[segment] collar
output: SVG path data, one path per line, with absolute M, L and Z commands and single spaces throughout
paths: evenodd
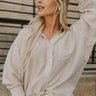
M 49 43 L 54 44 L 58 41 L 63 34 L 64 33 L 66 32 L 62 31 L 64 32 L 59 31 L 55 33 L 53 37 L 49 40 L 48 40 L 47 36 L 43 33 L 41 31 L 40 36 L 45 39 L 49 42 Z

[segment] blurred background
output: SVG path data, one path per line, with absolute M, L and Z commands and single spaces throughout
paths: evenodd
M 15 39 L 18 33 L 23 27 L 23 26 L 28 24 L 29 20 L 33 18 L 37 15 L 37 9 L 35 0 L 0 0 L 0 96 L 11 96 L 10 93 L 6 87 L 7 86 L 2 85 L 2 74 L 5 60 L 9 49 L 12 43 Z M 83 71 L 82 75 L 74 91 L 74 96 L 96 96 L 96 44 L 95 44 L 89 59 L 86 66 Z M 70 4 L 67 11 L 69 13 L 67 14 L 68 26 L 69 26 L 73 23 L 80 18 L 80 14 L 78 10 L 78 5 L 77 0 L 70 0 Z

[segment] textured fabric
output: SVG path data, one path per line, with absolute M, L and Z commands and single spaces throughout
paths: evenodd
M 79 80 L 84 68 L 86 65 L 94 45 L 96 41 L 96 0 L 78 0 L 79 4 L 79 10 L 81 13 L 80 19 L 70 26 L 68 31 L 65 33 L 66 32 L 61 33 L 59 32 L 54 35 L 51 40 L 48 40 L 45 34 L 43 34 L 41 29 L 40 32 L 39 39 L 35 46 L 31 55 L 31 60 L 30 65 L 24 74 L 24 82 L 22 82 L 22 75 L 21 77 L 22 72 L 22 68 L 20 65 L 19 61 L 20 53 L 22 53 L 22 48 L 26 47 L 28 46 L 23 46 L 23 45 L 27 40 L 30 35 L 30 31 L 29 28 L 25 28 L 20 31 L 16 39 L 12 45 L 9 51 L 5 62 L 3 74 L 3 79 L 2 84 L 5 84 L 7 88 L 11 91 L 12 95 L 13 96 L 34 96 L 34 94 L 40 95 L 44 90 L 47 90 L 47 92 L 52 92 L 50 93 L 55 94 L 58 96 L 72 96 L 74 88 L 75 90 L 76 85 Z M 51 95 L 46 95 L 49 96 Z

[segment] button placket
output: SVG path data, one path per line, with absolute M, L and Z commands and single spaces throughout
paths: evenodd
M 53 44 L 49 43 L 47 46 L 46 55 L 46 66 L 45 70 L 46 76 L 49 76 L 52 70 L 52 66 L 53 54 L 52 55 L 53 51 L 52 53 L 53 49 Z
M 47 90 L 48 82 L 50 78 L 52 70 L 53 62 L 53 46 L 54 44 L 50 42 L 47 42 L 46 47 L 46 52 L 45 59 L 45 63 L 44 74 L 43 74 L 45 78 L 44 83 L 44 84 L 40 90 L 40 94 L 42 94 L 39 96 L 43 96 L 41 95 L 45 96 L 47 94 Z

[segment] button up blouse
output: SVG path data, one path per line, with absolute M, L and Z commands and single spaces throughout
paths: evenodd
M 44 33 L 43 34 L 41 29 L 39 32 L 39 38 L 35 45 L 33 49 L 33 53 L 31 55 L 31 60 L 30 65 L 23 75 L 24 75 L 23 81 L 22 83 L 21 74 L 22 72 L 18 58 L 20 57 L 20 52 L 22 51 L 23 45 L 27 40 L 30 35 L 30 32 L 29 27 L 25 28 L 22 29 L 19 33 L 17 37 L 10 48 L 4 65 L 3 76 L 2 84 L 5 84 L 6 86 L 10 91 L 12 95 L 13 96 L 73 96 L 73 90 L 75 89 L 76 85 L 78 82 L 83 71 L 83 70 L 87 63 L 94 45 L 96 41 L 96 0 L 78 0 L 79 5 L 78 6 L 81 13 L 80 19 L 78 20 L 70 26 L 68 31 L 66 33 L 64 32 L 57 32 L 49 41 L 48 39 Z

